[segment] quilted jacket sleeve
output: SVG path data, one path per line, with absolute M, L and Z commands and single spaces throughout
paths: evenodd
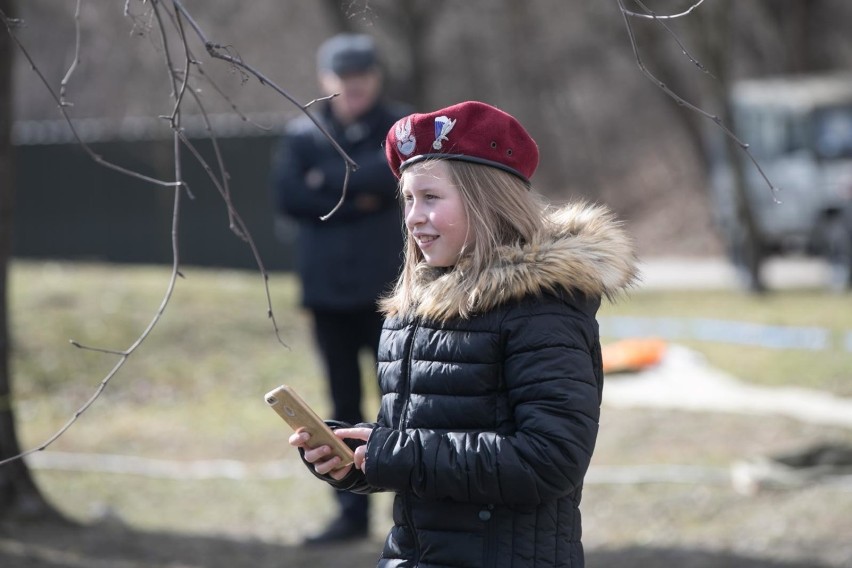
M 368 485 L 412 493 L 424 499 L 450 499 L 458 501 L 528 507 L 566 495 L 581 485 L 589 464 L 597 436 L 600 404 L 601 371 L 597 327 L 593 317 L 563 304 L 547 303 L 530 313 L 515 313 L 504 320 L 501 331 L 504 347 L 504 380 L 515 429 L 507 436 L 492 431 L 470 432 L 440 432 L 426 429 L 396 430 L 377 426 L 368 442 L 365 474 Z

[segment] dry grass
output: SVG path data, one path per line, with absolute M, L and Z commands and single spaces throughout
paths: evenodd
M 23 558 L 21 566 L 102 566 L 93 559 L 110 548 L 121 566 L 205 566 L 219 568 L 241 562 L 257 566 L 337 566 L 333 557 L 310 558 L 292 544 L 335 513 L 331 493 L 306 472 L 286 444 L 287 426 L 264 405 L 261 395 L 281 382 L 291 382 L 323 413 L 327 408 L 324 385 L 313 354 L 307 318 L 296 308 L 298 290 L 291 276 L 275 273 L 270 280 L 273 303 L 287 348 L 277 343 L 268 320 L 262 281 L 255 273 L 188 269 L 163 319 L 139 352 L 133 355 L 98 402 L 50 450 L 123 455 L 191 464 L 201 460 L 237 460 L 252 474 L 244 479 L 176 479 L 91 472 L 35 470 L 38 484 L 62 512 L 83 523 L 102 522 L 83 535 L 40 533 L 36 528 L 14 527 L 12 540 L 0 538 L 0 563 Z M 746 497 L 726 485 L 654 484 L 642 486 L 588 485 L 584 501 L 585 531 L 591 566 L 716 566 L 783 567 L 774 560 L 798 561 L 800 566 L 843 566 L 852 561 L 852 546 L 839 528 L 852 520 L 852 491 L 825 486 Z M 17 262 L 11 269 L 11 295 L 16 411 L 22 443 L 30 448 L 52 433 L 88 397 L 116 358 L 69 347 L 68 340 L 120 350 L 133 341 L 157 308 L 169 274 L 164 268 Z M 594 465 L 684 464 L 722 469 L 739 459 L 828 440 L 852 443 L 852 431 L 802 425 L 786 419 L 661 411 L 618 411 L 605 407 Z M 760 302 L 734 293 L 641 293 L 603 310 L 603 315 L 714 317 L 788 325 L 820 325 L 839 330 L 849 327 L 849 298 L 806 292 L 782 292 Z M 745 379 L 770 384 L 802 384 L 850 394 L 852 354 L 767 352 L 720 344 L 695 345 L 715 363 Z M 389 495 L 376 496 L 374 541 L 356 549 L 352 561 L 371 566 L 389 522 Z M 53 553 L 61 539 L 79 543 L 79 556 L 40 564 L 33 559 Z M 278 479 L 263 479 L 257 469 L 271 462 L 292 472 Z M 375 385 L 368 376 L 369 402 L 375 412 Z M 139 550 L 138 542 L 149 542 L 148 551 Z M 687 550 L 689 562 L 676 550 Z

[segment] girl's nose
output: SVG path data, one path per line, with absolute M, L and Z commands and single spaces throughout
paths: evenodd
M 426 217 L 422 212 L 422 208 L 416 204 L 412 204 L 407 208 L 405 216 L 405 220 L 407 227 L 411 228 L 416 226 L 424 222 Z

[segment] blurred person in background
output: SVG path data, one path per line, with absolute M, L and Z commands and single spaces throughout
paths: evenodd
M 350 176 L 344 203 L 327 221 L 319 218 L 333 210 L 343 191 L 346 164 L 330 142 L 306 115 L 290 122 L 273 158 L 273 194 L 278 213 L 295 221 L 298 227 L 296 251 L 298 273 L 301 280 L 302 303 L 312 316 L 314 337 L 324 368 L 332 401 L 334 419 L 353 424 L 362 422 L 362 378 L 359 361 L 360 352 L 367 348 L 375 358 L 382 324 L 376 300 L 389 289 L 401 269 L 402 223 L 397 196 L 397 180 L 386 164 L 383 145 L 387 130 L 411 109 L 385 100 L 383 93 L 383 74 L 373 38 L 362 34 L 339 34 L 325 41 L 318 50 L 317 65 L 320 86 L 325 95 L 336 95 L 311 107 L 311 112 L 359 167 Z M 369 504 L 367 496 L 341 491 L 336 493 L 341 512 L 323 531 L 306 539 L 305 544 L 319 544 L 369 536 Z

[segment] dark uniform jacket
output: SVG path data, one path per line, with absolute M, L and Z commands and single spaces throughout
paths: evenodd
M 328 140 L 308 117 L 302 116 L 290 123 L 276 151 L 273 168 L 273 190 L 278 212 L 297 220 L 299 230 L 296 255 L 298 272 L 302 280 L 302 299 L 305 306 L 317 309 L 346 311 L 374 308 L 377 298 L 388 289 L 398 274 L 401 263 L 402 239 L 402 223 L 397 195 L 397 182 L 387 165 L 383 145 L 388 130 L 401 117 L 410 112 L 403 105 L 380 103 L 355 123 L 344 127 L 334 119 L 327 104 L 316 116 L 343 149 L 358 165 L 358 169 L 350 176 L 346 200 L 341 208 L 325 222 L 319 218 L 332 210 L 341 197 L 346 169 L 344 161 Z M 357 205 L 366 195 L 376 207 L 367 211 Z
M 353 469 L 347 477 L 331 484 L 358 492 L 395 491 L 392 527 L 379 562 L 379 567 L 551 567 L 583 567 L 579 506 L 584 478 L 595 446 L 603 382 L 599 337 L 595 314 L 602 296 L 614 294 L 632 282 L 637 272 L 631 242 L 605 209 L 573 206 L 554 213 L 552 241 L 541 247 L 506 247 L 499 263 L 478 277 L 476 298 L 459 297 L 459 278 L 471 278 L 459 270 L 425 269 L 417 286 L 415 306 L 395 306 L 385 323 L 379 353 L 379 377 L 382 394 L 380 414 L 368 441 L 364 472 Z M 472 306 L 473 316 L 459 316 Z

